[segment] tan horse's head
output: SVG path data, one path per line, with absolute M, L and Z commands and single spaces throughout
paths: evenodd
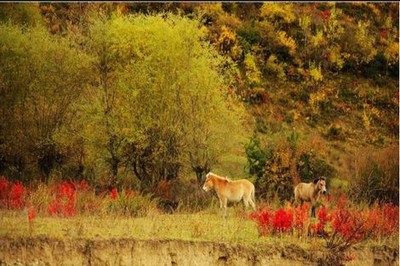
M 317 188 L 317 191 L 322 192 L 320 193 L 326 194 L 327 191 L 326 186 L 326 179 L 325 177 L 322 177 L 318 178 L 313 181 Z
M 211 172 L 206 175 L 206 179 L 204 183 L 203 188 L 205 191 L 209 191 L 209 190 L 213 189 L 214 186 L 213 175 Z

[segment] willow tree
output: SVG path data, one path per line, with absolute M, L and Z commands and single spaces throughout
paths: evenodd
M 227 95 L 231 72 L 234 67 L 226 58 L 219 56 L 215 50 L 205 39 L 206 32 L 199 21 L 170 14 L 157 15 L 115 16 L 109 19 L 99 19 L 91 25 L 90 46 L 89 50 L 97 57 L 96 69 L 99 81 L 90 93 L 86 107 L 82 109 L 91 119 L 91 123 L 86 125 L 88 145 L 92 147 L 92 154 L 113 174 L 121 168 L 130 169 L 141 182 L 143 189 L 152 188 L 159 180 L 171 180 L 177 178 L 183 169 L 193 169 L 200 175 L 213 167 L 223 153 L 229 153 L 234 146 L 239 147 L 238 136 L 242 135 L 241 122 L 242 109 L 239 104 Z
M 160 15 L 149 17 L 141 16 L 130 18 L 133 25 L 132 31 L 137 33 L 136 38 L 138 54 L 131 66 L 130 72 L 135 74 L 136 78 L 132 87 L 138 91 L 137 97 L 134 105 L 137 111 L 136 127 L 140 133 L 142 142 L 132 141 L 131 151 L 134 151 L 134 160 L 132 161 L 136 174 L 142 181 L 151 183 L 161 179 L 175 179 L 182 168 L 189 167 L 195 171 L 199 181 L 204 172 L 210 170 L 224 153 L 229 153 L 235 145 L 239 146 L 238 138 L 244 133 L 240 124 L 242 115 L 240 106 L 234 99 L 227 97 L 228 87 L 233 66 L 227 59 L 218 55 L 215 49 L 206 42 L 206 32 L 199 21 L 172 15 L 166 17 Z
M 2 169 L 12 175 L 20 175 L 25 171 L 29 171 L 31 176 L 42 176 L 45 181 L 55 166 L 61 164 L 65 154 L 60 148 L 55 138 L 56 131 L 71 120 L 70 107 L 80 96 L 88 81 L 90 66 L 90 58 L 77 49 L 73 48 L 69 40 L 58 36 L 52 36 L 43 27 L 22 28 L 8 24 L 0 24 L 0 44 L 1 48 L 0 57 L 0 111 L 1 115 L 0 142 Z

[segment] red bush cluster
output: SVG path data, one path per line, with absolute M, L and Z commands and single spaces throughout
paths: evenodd
M 80 213 L 89 213 L 91 214 L 98 213 L 101 207 L 101 200 L 109 196 L 112 201 L 121 199 L 122 201 L 136 197 L 138 193 L 129 189 L 125 189 L 120 194 L 115 187 L 109 192 L 103 192 L 97 197 L 93 188 L 84 179 L 80 182 L 74 180 L 70 182 L 66 181 L 47 188 L 44 195 L 35 196 L 35 192 L 25 188 L 21 182 L 12 182 L 4 177 L 0 177 L 0 208 L 11 209 L 28 209 L 28 221 L 33 220 L 36 213 L 44 208 L 45 212 L 51 216 L 68 217 L 72 217 Z M 32 205 L 31 196 L 35 202 L 36 206 Z
M 268 208 L 263 209 L 259 208 L 257 212 L 254 212 L 250 214 L 250 218 L 256 221 L 257 223 L 260 235 L 264 236 L 269 234 L 271 232 L 271 228 L 272 220 L 274 215 L 274 211 L 272 209 Z
M 28 211 L 28 222 L 31 223 L 33 222 L 36 216 L 35 208 L 32 206 L 31 206 Z
M 93 213 L 98 207 L 97 200 L 92 197 L 88 197 L 93 192 L 93 188 L 84 180 L 79 182 L 75 181 L 69 182 L 65 181 L 57 185 L 50 190 L 50 192 L 53 196 L 53 198 L 49 204 L 47 210 L 48 214 L 53 216 L 70 217 L 75 216 L 78 212 L 83 211 L 87 211 Z M 81 204 L 77 204 L 79 199 Z M 118 195 L 115 194 L 114 198 Z M 116 190 L 113 192 L 117 193 Z
M 326 11 L 322 11 L 320 14 L 321 18 L 325 20 L 328 20 L 329 19 L 331 14 L 329 10 L 324 10 Z
M 4 208 L 11 209 L 20 209 L 24 208 L 25 204 L 25 200 L 26 190 L 24 186 L 23 186 L 21 182 L 11 182 L 2 176 L 0 179 L 0 206 Z
M 76 187 L 72 183 L 66 182 L 57 185 L 53 190 L 54 199 L 50 203 L 48 209 L 48 213 L 51 215 L 56 215 L 60 216 L 67 217 L 75 216 L 76 212 L 75 204 L 76 194 Z
M 290 231 L 292 227 L 293 223 L 293 211 L 292 209 L 288 209 L 286 210 L 282 208 L 279 208 L 275 213 L 272 220 L 273 224 L 273 231 L 276 232 L 285 233 Z
M 314 234 L 319 235 L 326 235 L 325 227 L 330 220 L 331 222 L 331 216 L 328 212 L 328 208 L 324 207 L 320 207 L 317 212 L 318 222 L 311 224 L 311 230 Z
M 346 198 L 341 197 L 332 208 L 322 207 L 318 208 L 316 221 L 312 222 L 310 215 L 310 207 L 307 205 L 299 206 L 295 208 L 291 207 L 281 208 L 274 210 L 270 208 L 260 209 L 256 212 L 250 214 L 250 218 L 256 221 L 260 235 L 265 236 L 269 234 L 282 233 L 286 234 L 296 232 L 301 233 L 308 229 L 309 234 L 315 236 L 323 236 L 327 241 L 329 246 L 347 246 L 369 238 L 374 238 L 390 236 L 398 234 L 399 218 L 399 207 L 392 204 L 375 205 L 368 209 L 358 209 L 350 206 Z
M 307 226 L 307 223 L 309 219 L 310 210 L 310 206 L 308 204 L 304 204 L 299 206 L 294 209 L 295 215 L 293 227 L 300 233 L 303 233 L 305 230 Z
M 118 196 L 118 192 L 116 188 L 113 188 L 110 193 L 110 196 L 111 200 L 115 200 Z
M 290 207 L 286 208 L 280 208 L 276 210 L 270 208 L 260 209 L 256 212 L 250 214 L 250 218 L 257 222 L 260 234 L 264 236 L 269 234 L 282 233 L 290 233 L 296 231 L 300 233 L 304 232 L 309 221 L 310 209 L 309 205 L 305 204 L 294 208 Z

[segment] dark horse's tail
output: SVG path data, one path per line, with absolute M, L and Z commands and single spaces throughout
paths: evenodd
M 253 184 L 253 188 L 251 192 L 251 197 L 253 201 L 254 205 L 256 205 L 255 198 L 255 188 Z M 255 211 L 256 209 L 256 207 L 254 206 Z

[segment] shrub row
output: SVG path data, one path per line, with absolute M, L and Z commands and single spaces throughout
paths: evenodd
M 66 181 L 52 185 L 46 186 L 42 184 L 35 189 L 28 189 L 20 182 L 12 182 L 4 177 L 0 177 L 0 208 L 11 210 L 21 210 L 27 208 L 30 213 L 40 213 L 44 215 L 62 217 L 72 217 L 81 214 L 114 214 L 136 216 L 143 216 L 153 209 L 157 208 L 157 202 L 148 195 L 144 196 L 137 192 L 129 189 L 125 189 L 118 191 L 114 188 L 109 191 L 104 191 L 98 194 L 95 193 L 95 189 L 84 180 L 80 182 L 74 181 Z

